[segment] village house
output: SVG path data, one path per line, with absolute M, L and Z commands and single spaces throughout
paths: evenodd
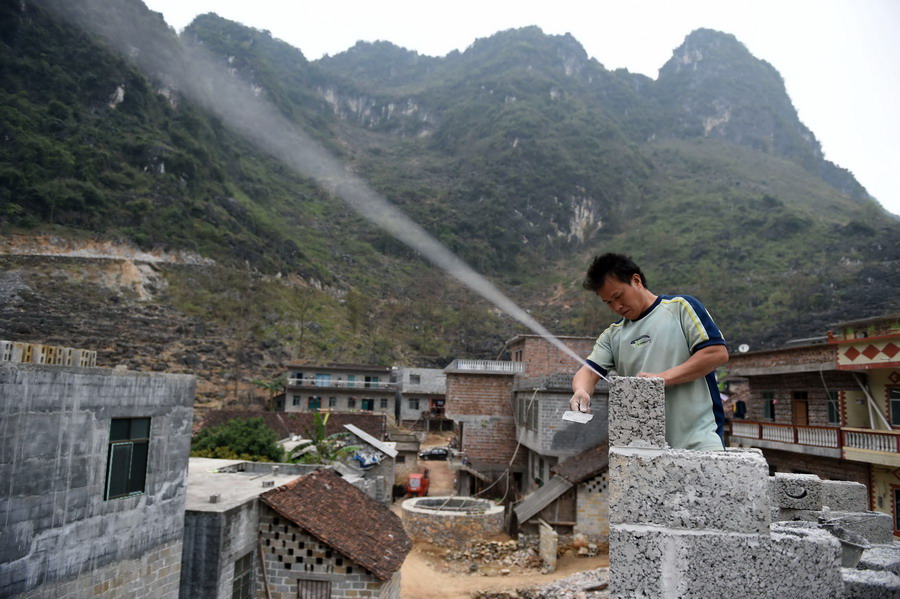
M 339 475 L 320 465 L 272 464 L 200 458 L 191 458 L 185 526 L 185 541 L 182 566 L 181 597 L 203 597 L 223 599 L 250 597 L 323 597 L 338 599 L 346 597 L 399 597 L 399 568 L 411 546 L 394 513 Z M 365 528 L 367 535 L 356 534 Z
M 398 385 L 399 416 L 395 416 L 399 425 L 416 429 L 433 430 L 452 430 L 452 420 L 448 419 L 445 412 L 446 392 L 446 374 L 443 369 L 399 367 L 395 371 L 394 377 Z
M 3 482 L 0 498 L 2 528 L 0 548 L 0 596 L 32 599 L 52 597 L 56 599 L 143 597 L 178 598 L 188 460 L 195 382 L 192 376 L 97 368 L 95 352 L 0 341 L 0 471 Z
M 446 394 L 445 374 L 442 369 L 353 365 L 326 365 L 292 364 L 288 366 L 283 407 L 284 412 L 357 411 L 389 414 L 397 424 L 414 428 L 442 430 L 451 428 L 452 424 L 445 416 L 444 405 Z
M 315 412 L 320 410 L 341 411 L 362 411 L 395 414 L 397 409 L 396 398 L 398 386 L 392 379 L 393 370 L 389 367 L 354 365 L 325 365 L 289 364 L 287 378 L 285 384 L 285 400 L 284 411 L 289 412 Z
M 540 518 L 562 533 L 584 533 L 604 543 L 609 532 L 606 522 L 606 462 L 603 457 L 607 441 L 606 384 L 598 384 L 592 403 L 594 418 L 585 425 L 561 420 L 571 397 L 571 377 L 579 366 L 573 357 L 538 335 L 519 335 L 507 343 L 511 360 L 456 360 L 447 367 L 447 414 L 455 420 L 459 447 L 450 464 L 457 472 L 458 494 L 505 498 L 514 505 L 519 526 L 530 531 Z M 561 341 L 578 356 L 588 355 L 595 338 L 560 337 Z
M 803 340 L 779 349 L 733 354 L 727 367 L 729 375 L 743 377 L 750 383 L 744 418 L 732 417 L 730 440 L 731 445 L 761 448 L 772 471 L 814 474 L 824 479 L 856 481 L 868 487 L 870 509 L 893 515 L 895 535 L 900 535 L 900 378 L 900 315 L 895 315 L 840 323 L 821 338 Z
M 259 525 L 260 552 L 262 559 L 263 583 L 271 586 L 274 597 L 327 597 L 331 599 L 400 599 L 400 568 L 412 546 L 398 516 L 345 481 L 332 470 L 322 469 L 262 494 Z

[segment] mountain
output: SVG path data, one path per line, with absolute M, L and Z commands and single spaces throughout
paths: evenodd
M 271 35 L 209 14 L 198 17 L 180 36 L 137 0 L 25 0 L 0 7 L 0 233 L 6 255 L 0 255 L 0 338 L 97 348 L 106 363 L 199 373 L 203 398 L 236 397 L 255 378 L 274 377 L 287 359 L 442 366 L 455 356 L 493 358 L 522 327 L 431 265 L 428 259 L 371 223 L 369 204 L 340 201 L 349 186 L 318 169 L 326 154 L 490 280 L 556 334 L 595 335 L 612 317 L 579 285 L 591 255 L 609 250 L 629 253 L 643 266 L 654 292 L 695 294 L 707 305 L 730 342 L 759 348 L 821 333 L 834 322 L 894 311 L 900 280 L 900 223 L 874 202 L 851 173 L 825 160 L 815 136 L 800 121 L 775 67 L 754 57 L 730 34 L 707 30 L 692 31 L 654 79 L 601 65 L 571 36 L 551 36 L 534 27 L 503 31 L 444 57 L 426 57 L 386 42 L 359 43 L 345 52 L 315 61 Z M 288 128 L 316 153 L 298 154 L 275 143 Z

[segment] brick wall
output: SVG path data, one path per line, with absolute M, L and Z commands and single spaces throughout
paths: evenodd
M 537 377 L 560 373 L 574 374 L 581 365 L 574 358 L 545 339 L 538 336 L 522 336 L 509 346 L 512 359 L 522 361 L 525 365 L 525 376 L 532 377 Z M 590 353 L 595 342 L 595 338 L 581 337 L 560 337 L 559 339 L 577 355 L 581 358 L 586 358 Z
M 836 346 L 831 344 L 812 345 L 794 348 L 784 348 L 776 350 L 755 352 L 743 354 L 739 353 L 731 353 L 729 360 L 728 369 L 736 371 L 747 368 L 769 368 L 777 366 L 793 366 L 805 364 L 837 363 Z
M 260 506 L 260 534 L 271 599 L 297 599 L 301 580 L 330 584 L 330 598 L 335 599 L 399 599 L 398 571 L 391 580 L 382 582 L 364 568 L 279 515 L 268 507 Z M 267 595 L 259 579 L 256 593 L 257 599 L 266 599 Z
M 764 417 L 764 402 L 761 397 L 763 392 L 773 392 L 776 401 L 775 410 L 775 422 L 789 424 L 793 421 L 793 392 L 798 391 L 807 392 L 808 422 L 809 426 L 828 426 L 827 399 L 829 390 L 839 392 L 860 389 L 851 372 L 826 371 L 812 373 L 799 373 L 749 377 L 750 394 L 747 416 L 747 420 L 760 421 L 768 420 Z
M 142 555 L 139 559 L 125 560 L 95 569 L 73 579 L 43 585 L 27 593 L 17 595 L 18 599 L 82 599 L 86 598 L 107 599 L 130 599 L 138 597 L 150 597 L 162 599 L 175 599 L 179 597 L 182 545 L 181 541 L 175 541 L 158 547 Z
M 513 377 L 509 375 L 471 373 L 447 373 L 447 416 L 463 424 L 460 448 L 476 465 L 505 465 L 510 461 L 516 448 L 516 429 L 511 405 Z M 517 458 L 517 464 L 524 464 L 524 451 Z

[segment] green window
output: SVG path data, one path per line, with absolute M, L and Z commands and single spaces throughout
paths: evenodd
M 150 418 L 111 419 L 105 492 L 106 500 L 142 494 L 145 489 L 150 437 Z

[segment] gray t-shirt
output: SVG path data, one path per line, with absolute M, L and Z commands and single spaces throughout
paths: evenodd
M 635 376 L 641 372 L 659 373 L 685 362 L 696 351 L 707 346 L 726 343 L 706 310 L 698 300 L 689 296 L 658 296 L 656 301 L 635 320 L 622 319 L 608 327 L 598 338 L 587 362 L 604 374 L 612 370 L 621 376 Z M 700 450 L 723 450 L 724 413 L 714 371 L 690 382 L 665 387 L 666 440 L 670 447 Z

